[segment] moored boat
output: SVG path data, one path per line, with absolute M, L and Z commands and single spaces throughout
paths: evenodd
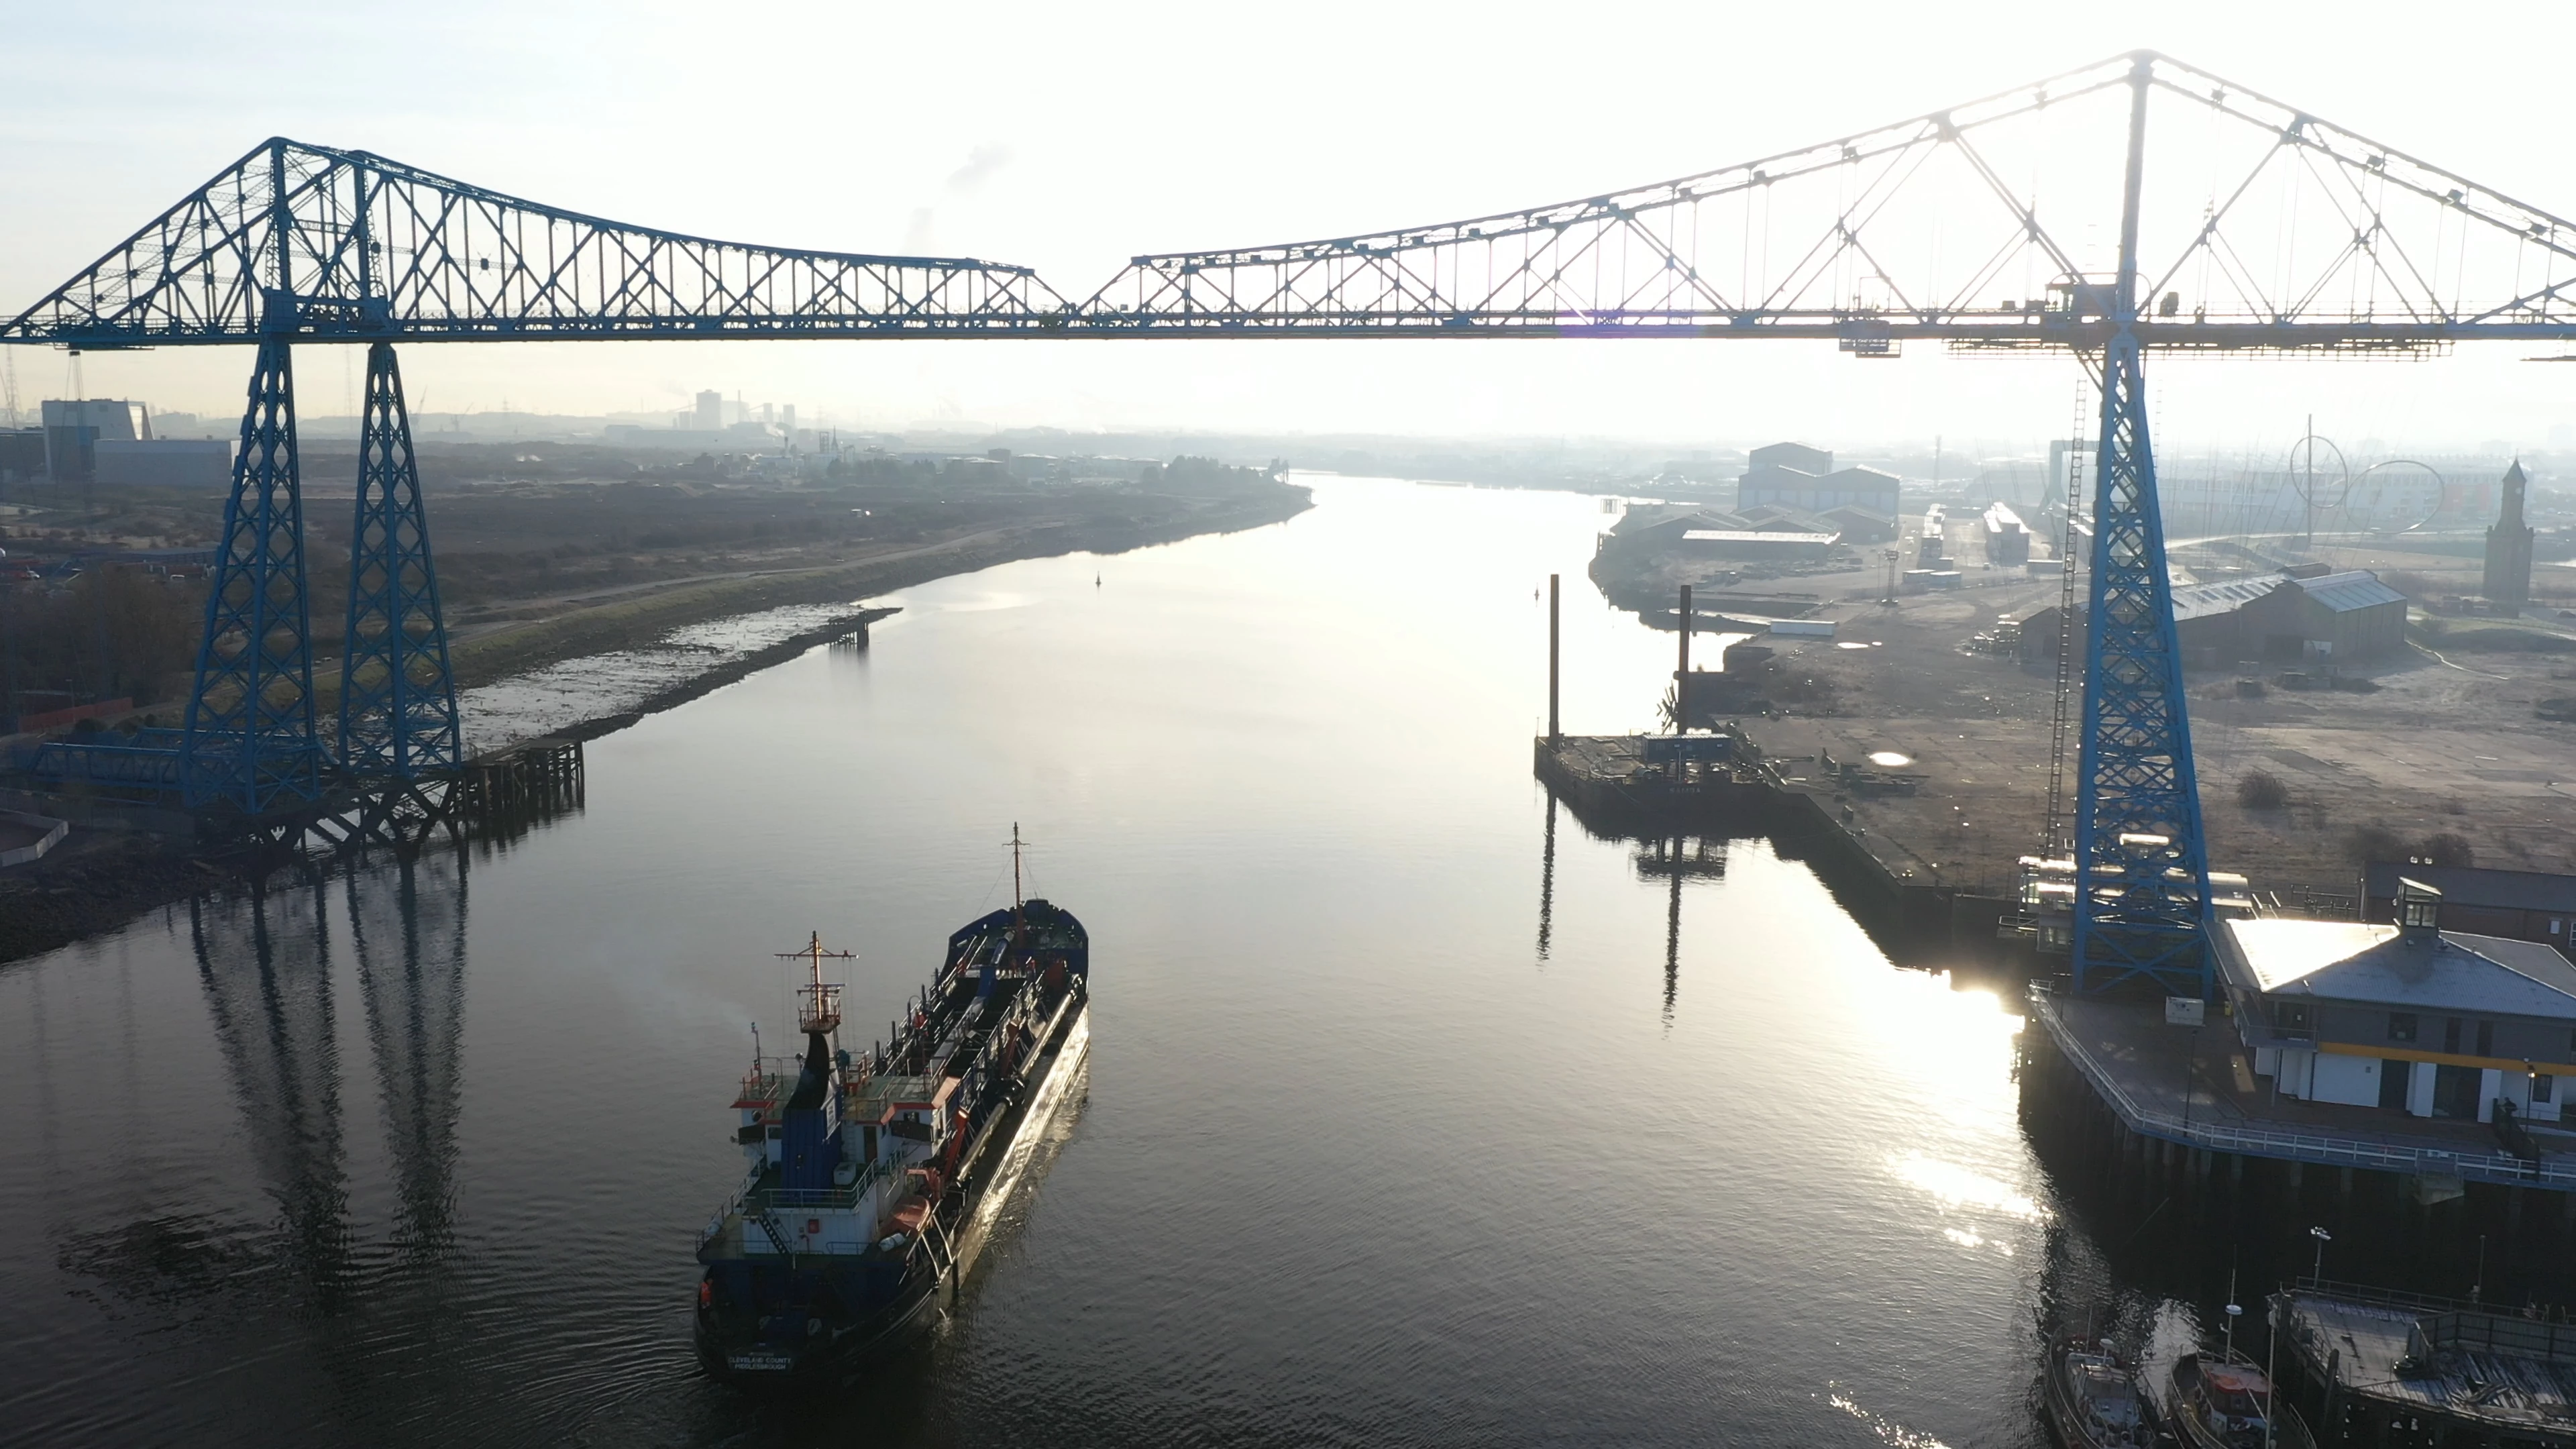
M 2066 1449 L 2150 1449 L 2162 1439 L 2139 1389 L 2132 1368 L 2117 1356 L 2109 1339 L 2093 1342 L 2080 1338 L 2063 1338 L 2051 1344 L 2042 1403 L 2052 1429 Z
M 855 1055 L 839 1045 L 841 988 L 822 979 L 823 961 L 848 958 L 809 939 L 810 982 L 798 993 L 803 1052 L 792 1058 L 755 1058 L 733 1101 L 746 1178 L 699 1235 L 695 1343 L 703 1369 L 719 1380 L 754 1389 L 824 1381 L 905 1339 L 931 1320 L 943 1285 L 952 1288 L 973 1255 L 980 1209 L 1018 1177 L 1016 1146 L 1035 1137 L 1061 1105 L 1087 1045 L 1088 936 L 1072 913 L 1035 898 L 983 917 L 952 934 L 944 964 L 883 1042 Z
M 2313 1449 L 2313 1440 L 2293 1407 L 2276 1399 L 2271 1380 L 2262 1368 L 2232 1352 L 2221 1355 L 2195 1352 L 2181 1355 L 2168 1375 L 2167 1418 L 2173 1433 L 2186 1449 Z

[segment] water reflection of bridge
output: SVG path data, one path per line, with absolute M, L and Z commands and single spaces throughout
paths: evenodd
M 253 1168 L 278 1209 L 276 1253 L 297 1272 L 299 1295 L 327 1315 L 343 1300 L 353 1277 L 329 918 L 324 894 L 311 888 L 228 899 L 197 897 L 189 906 L 190 937 L 213 1028 L 236 1097 Z
M 399 1243 L 408 1257 L 435 1256 L 448 1241 L 452 1209 L 467 941 L 467 857 L 459 852 L 347 870 L 335 891 L 328 882 L 190 902 L 190 938 L 215 1035 L 239 1109 L 252 1164 L 278 1210 L 277 1254 L 312 1307 L 326 1315 L 343 1305 L 361 1278 L 350 1222 L 342 1044 L 336 1029 L 337 993 L 348 977 L 336 955 L 342 929 L 356 979 L 393 1174 Z
M 455 1355 L 429 1350 L 456 1334 L 466 1268 L 454 1255 L 462 1110 L 470 874 L 474 865 L 582 806 L 577 751 L 566 770 L 542 762 L 419 850 L 304 853 L 241 893 L 205 893 L 178 907 L 235 1120 L 239 1180 L 161 1195 L 129 1217 L 65 1230 L 57 1261 L 161 1331 L 219 1318 L 226 1341 L 271 1343 L 232 1392 L 258 1402 L 333 1403 L 367 1421 L 426 1411 L 449 1389 Z M 371 1139 L 364 1100 L 371 1075 L 381 1139 Z
M 582 811 L 587 793 L 580 742 L 548 739 L 486 754 L 470 761 L 439 829 L 414 848 L 307 855 L 300 883 L 189 901 L 190 938 L 207 1004 L 259 1177 L 279 1206 L 280 1251 L 325 1310 L 355 1284 L 345 1163 L 342 1045 L 336 1030 L 338 996 L 353 971 L 394 1179 L 396 1241 L 405 1260 L 436 1260 L 451 1236 L 468 950 L 468 881 L 472 862 L 506 850 L 533 832 Z M 336 955 L 345 932 L 346 970 Z
M 281 890 L 258 884 L 242 896 L 199 896 L 188 903 L 190 938 L 210 1014 L 260 1176 L 279 1206 L 285 1247 L 324 1300 L 346 1284 L 348 1251 L 340 1045 L 336 1032 L 335 926 L 345 927 L 396 1181 L 400 1239 L 410 1253 L 435 1252 L 448 1241 L 460 1077 L 470 860 L 488 857 L 583 807 L 586 789 L 579 743 L 549 740 L 477 758 L 462 781 L 440 833 L 453 848 L 308 856 L 304 882 Z
M 452 1173 L 459 1102 L 467 946 L 465 857 L 425 864 L 406 861 L 368 877 L 352 871 L 344 880 L 352 940 L 401 1212 L 403 1242 L 415 1253 L 436 1254 L 448 1241 L 453 1205 Z

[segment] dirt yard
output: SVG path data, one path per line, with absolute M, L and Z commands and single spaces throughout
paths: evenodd
M 2268 684 L 2258 698 L 2241 695 L 2234 670 L 2190 674 L 2192 736 L 2214 868 L 2244 872 L 2258 890 L 2351 895 L 2363 859 L 2418 855 L 2437 834 L 2464 837 L 2480 866 L 2576 871 L 2576 725 L 2539 718 L 2540 701 L 2576 694 L 2576 654 L 2464 648 L 2456 625 L 2430 649 L 2419 643 L 2401 657 L 2342 671 L 2377 684 L 2375 693 L 2294 691 Z M 1844 793 L 1833 808 L 1890 867 L 1929 882 L 2001 893 L 2014 885 L 2014 860 L 2041 844 L 2051 775 L 2054 666 L 1969 651 L 1973 635 L 2057 601 L 2059 585 L 1994 573 L 1954 593 L 1916 594 L 1882 606 L 1867 579 L 1811 580 L 1842 600 L 1818 613 L 1839 623 L 1836 640 L 1769 639 L 1782 715 L 1743 722 L 1788 771 L 1826 786 L 1822 770 L 1788 763 L 1824 752 L 1861 762 L 1875 752 L 1907 760 L 1885 768 L 1926 776 L 1916 795 Z M 2239 804 L 2239 780 L 2259 769 L 2286 786 L 2286 803 L 2265 809 Z M 2075 739 L 2069 735 L 2066 790 L 2073 791 Z M 1724 609 L 1723 592 L 1702 607 Z M 2544 634 L 2563 625 L 2526 623 Z

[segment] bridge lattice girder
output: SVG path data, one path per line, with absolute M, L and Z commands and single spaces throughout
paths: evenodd
M 1085 325 L 1191 333 L 1761 336 L 1832 338 L 1866 353 L 1914 338 L 1969 346 L 2102 348 L 2116 332 L 2109 238 L 2120 220 L 2120 154 L 2133 64 L 2145 59 L 2155 106 L 2146 126 L 2151 163 L 2138 256 L 2141 314 L 2131 330 L 2147 351 L 2415 348 L 2474 338 L 2576 336 L 2576 224 L 2177 61 L 2123 57 L 1927 116 L 1742 164 L 1582 200 L 1365 235 L 1140 257 L 1083 305 Z
M 363 153 L 277 139 L 250 152 L 5 327 L 0 341 L 45 341 L 92 347 L 248 343 L 270 334 L 317 341 L 886 336 L 890 334 L 1009 331 L 1062 313 L 1063 303 L 1028 269 L 965 259 L 906 258 L 741 245 L 616 223 L 490 191 Z
M 1968 347 L 2102 349 L 2118 331 L 2111 281 L 2132 70 L 2143 58 L 2151 94 L 2133 334 L 2146 351 L 2426 348 L 2477 338 L 2576 338 L 2576 223 L 2178 61 L 2124 56 L 1921 117 L 1670 181 L 1458 221 L 1284 244 L 1143 255 L 1077 305 L 1022 266 L 748 246 L 617 223 L 504 195 L 360 152 L 270 140 L 4 327 L 0 340 L 104 346 L 251 342 L 266 325 L 314 340 L 708 337 L 1637 336 L 1829 338 L 1869 355 L 1918 339 Z

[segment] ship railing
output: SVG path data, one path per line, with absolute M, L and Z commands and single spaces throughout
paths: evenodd
M 864 1166 L 850 1185 L 819 1189 L 762 1188 L 750 1185 L 736 1191 L 717 1215 L 699 1231 L 698 1240 L 700 1248 L 721 1234 L 726 1220 L 737 1216 L 756 1221 L 783 1210 L 804 1211 L 855 1211 L 867 1192 L 893 1170 L 890 1160 L 882 1159 Z
M 2033 1015 L 2043 1023 L 2062 1052 L 2132 1131 L 2192 1146 L 2224 1152 L 2371 1169 L 2576 1189 L 2576 1163 L 2563 1157 L 2545 1159 L 2537 1165 L 2513 1156 L 2455 1151 L 2382 1140 L 2282 1131 L 2184 1115 L 2141 1103 L 2107 1070 L 2057 1013 L 2055 995 L 2044 983 L 2032 983 L 2029 995 Z
M 2495 1312 L 2495 1305 L 2482 1305 L 2473 1300 L 2406 1292 L 2383 1287 L 2301 1275 L 2287 1285 L 2287 1291 L 2309 1294 L 2315 1297 L 2338 1299 L 2417 1315 L 2460 1311 Z
M 845 1211 L 854 1208 L 875 1183 L 890 1171 L 888 1159 L 880 1159 L 864 1166 L 848 1186 L 835 1185 L 824 1189 L 789 1189 L 781 1187 L 754 1189 L 750 1197 L 760 1205 L 772 1209 L 813 1209 Z

